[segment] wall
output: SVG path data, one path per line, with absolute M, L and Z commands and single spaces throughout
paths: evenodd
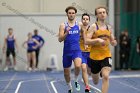
M 14 14 L 10 11 L 8 10 L 3 6 L 7 6 L 6 5 L 11 7 L 23 13 L 35 13 L 40 12 L 40 0 L 23 0 L 25 1 L 21 0 L 0 0 L 0 11 L 1 13 L 5 13 Z
M 106 0 L 87 0 L 89 1 L 85 0 L 59 0 L 59 3 L 58 0 L 23 0 L 25 1 L 21 0 L 0 0 L 0 12 L 3 13 L 12 13 L 12 12 L 8 10 L 3 7 L 4 5 L 8 5 L 14 8 L 23 13 L 40 13 L 55 14 L 64 14 L 64 11 L 67 6 L 75 4 L 79 7 L 79 11 L 80 9 L 84 9 L 90 12 L 94 13 L 94 11 L 95 7 L 103 5 L 104 6 L 108 5 L 105 3 L 107 3 Z
M 83 10 L 83 9 L 87 10 L 87 11 L 92 13 L 93 15 L 94 13 L 94 9 L 98 6 L 102 6 L 100 5 L 106 6 L 106 0 L 58 0 L 60 1 L 56 3 L 56 0 L 44 0 L 44 11 L 48 13 L 54 14 L 55 12 L 55 14 L 58 13 L 63 13 L 61 14 L 65 13 L 63 12 L 67 6 L 71 5 L 75 5 L 79 10 Z M 78 12 L 81 13 L 81 11 Z

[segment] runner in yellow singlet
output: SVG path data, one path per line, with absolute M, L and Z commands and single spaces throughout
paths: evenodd
M 90 65 L 91 69 L 92 77 L 94 84 L 98 84 L 99 78 L 99 74 L 101 74 L 102 78 L 102 90 L 101 88 L 102 93 L 108 93 L 109 83 L 109 75 L 111 71 L 112 62 L 111 61 L 111 52 L 109 47 L 110 43 L 112 46 L 116 46 L 117 44 L 116 40 L 114 39 L 114 35 L 112 33 L 111 26 L 109 25 L 105 22 L 108 12 L 106 8 L 104 7 L 99 7 L 95 9 L 95 13 L 97 20 L 97 22 L 93 23 L 90 28 L 86 38 L 85 41 L 86 44 L 88 44 L 92 45 L 90 53 Z

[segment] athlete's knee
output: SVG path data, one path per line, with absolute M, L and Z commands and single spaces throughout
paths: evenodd
M 87 67 L 86 66 L 82 66 L 82 72 L 87 72 Z
M 97 85 L 99 81 L 99 77 L 98 74 L 93 76 L 93 73 L 92 75 L 92 79 L 94 84 Z
M 103 76 L 103 80 L 109 81 L 107 80 L 109 80 L 109 76 L 110 75 L 106 74 L 101 75 Z
M 81 64 L 77 64 L 76 63 L 75 68 L 80 69 L 81 68 Z
M 81 59 L 80 58 L 76 58 L 74 61 L 75 68 L 81 68 Z
M 66 77 L 70 77 L 70 74 L 68 73 L 64 73 L 65 78 Z
M 111 69 L 112 68 L 103 68 L 102 72 L 101 72 L 103 79 L 103 80 L 107 80 L 108 81 L 109 80 L 109 76 Z
M 69 69 L 65 69 L 64 72 L 64 76 L 66 77 L 70 76 L 70 72 Z

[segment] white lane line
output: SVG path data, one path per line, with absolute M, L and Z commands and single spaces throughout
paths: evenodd
M 11 84 L 15 77 L 17 73 L 15 73 L 11 78 L 9 82 L 2 92 L 0 93 L 6 93 L 7 90 Z
M 135 78 L 140 77 L 140 74 L 135 74 L 133 75 L 114 75 L 108 77 L 110 78 Z
M 15 78 L 12 80 L 18 80 L 16 81 L 20 80 L 21 81 L 22 79 L 23 81 L 28 79 L 27 78 Z M 1 79 L 0 82 L 4 82 L 9 81 L 9 79 Z M 36 78 L 31 78 L 34 79 L 38 79 Z M 5 76 L 4 78 L 6 78 Z
M 15 93 L 18 93 L 19 90 L 21 85 L 24 81 L 20 81 L 18 84 L 17 89 L 16 87 Z
M 114 79 L 117 78 L 115 79 L 120 78 L 136 78 L 140 77 L 140 74 L 135 74 L 133 75 L 113 75 L 109 76 L 110 79 Z M 92 80 L 91 76 L 89 79 L 90 80 Z M 100 79 L 102 79 L 101 77 Z
M 18 93 L 20 88 L 23 83 L 28 82 L 37 81 L 41 81 L 45 79 L 30 79 L 32 80 L 21 81 L 19 82 L 15 91 L 15 93 Z
M 129 78 L 136 77 L 140 77 L 140 75 L 121 75 L 117 76 L 113 75 L 115 76 L 110 76 L 110 78 Z M 53 89 L 55 93 L 59 93 L 58 92 L 54 84 L 54 83 L 58 81 L 53 80 L 55 81 L 52 81 L 50 82 Z M 101 90 L 97 88 L 92 85 L 89 85 L 91 88 L 92 89 L 99 93 L 101 93 Z M 92 80 L 92 78 L 88 78 L 91 80 Z M 83 78 L 82 81 L 83 83 Z
M 135 74 L 133 75 L 111 75 L 108 77 L 113 79 L 114 78 L 135 78 L 140 77 L 140 74 Z M 15 78 L 17 79 L 13 79 L 16 80 L 27 80 L 27 78 Z M 0 79 L 0 81 L 9 81 L 9 79 Z M 31 79 L 35 79 L 37 78 L 33 78 Z M 90 77 L 89 79 L 91 79 Z
M 114 75 L 108 77 L 111 79 L 114 79 L 117 78 L 115 79 L 120 78 L 136 78 L 140 77 L 140 74 L 135 74 L 133 75 L 116 75 L 118 76 Z M 115 82 L 118 82 L 123 85 L 127 86 L 134 89 L 138 91 L 140 91 L 139 89 L 134 87 L 121 82 L 117 81 Z M 92 89 L 98 91 L 100 93 L 101 93 L 101 90 L 91 85 L 89 85 Z M 89 78 L 89 80 L 92 80 L 92 78 Z M 83 80 L 82 81 L 83 83 Z
M 97 91 L 95 92 L 97 93 L 101 93 L 101 90 L 89 84 L 90 88 Z
M 45 83 L 46 86 L 49 91 L 49 93 L 51 93 L 51 91 L 47 82 L 47 78 L 48 79 L 45 75 L 44 73 L 43 76 Z
M 54 87 L 54 83 L 57 81 L 51 81 L 50 83 L 55 93 L 59 93 L 58 92 L 55 86 Z
M 136 88 L 135 86 L 129 85 L 125 83 L 115 80 L 113 80 L 121 84 L 122 85 L 129 87 L 137 91 L 140 91 L 140 89 Z
M 116 76 L 114 75 L 115 76 L 110 76 L 110 78 L 127 78 L 140 77 L 140 75 L 136 74 L 138 75 L 122 75 Z M 35 81 L 40 81 L 45 79 L 31 79 L 33 80 L 21 81 L 19 82 L 17 87 L 15 93 L 19 93 L 18 92 L 20 88 L 22 83 L 26 82 Z M 50 83 L 55 93 L 59 93 L 58 92 L 54 84 L 54 83 L 58 81 L 53 80 L 55 81 L 51 81 Z M 90 86 L 90 87 L 99 92 L 101 92 L 101 90 L 91 85 Z M 93 78 L 88 78 L 91 80 Z M 125 83 L 124 85 L 126 85 Z M 129 85 L 129 87 L 130 87 L 130 86 Z M 139 91 L 139 90 L 138 89 L 138 91 Z

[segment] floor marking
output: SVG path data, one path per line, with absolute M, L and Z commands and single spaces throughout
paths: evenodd
M 114 81 L 118 82 L 123 85 L 131 88 L 135 90 L 140 91 L 140 89 L 139 89 L 135 87 L 122 82 L 115 80 Z
M 59 93 L 58 92 L 55 86 L 54 87 L 54 83 L 57 81 L 51 81 L 50 83 L 55 93 Z
M 49 91 L 49 93 L 51 93 L 51 89 L 50 91 L 49 86 L 47 82 L 47 76 L 46 78 L 45 74 L 43 74 L 43 77 L 45 81 L 45 84 Z
M 9 82 L 2 92 L 0 93 L 6 93 L 7 90 L 11 84 L 15 77 L 17 73 L 15 73 L 11 78 Z
M 30 79 L 32 80 L 21 81 L 19 82 L 15 91 L 15 93 L 19 93 L 18 92 L 22 84 L 26 82 L 37 81 L 41 81 L 45 79 Z

